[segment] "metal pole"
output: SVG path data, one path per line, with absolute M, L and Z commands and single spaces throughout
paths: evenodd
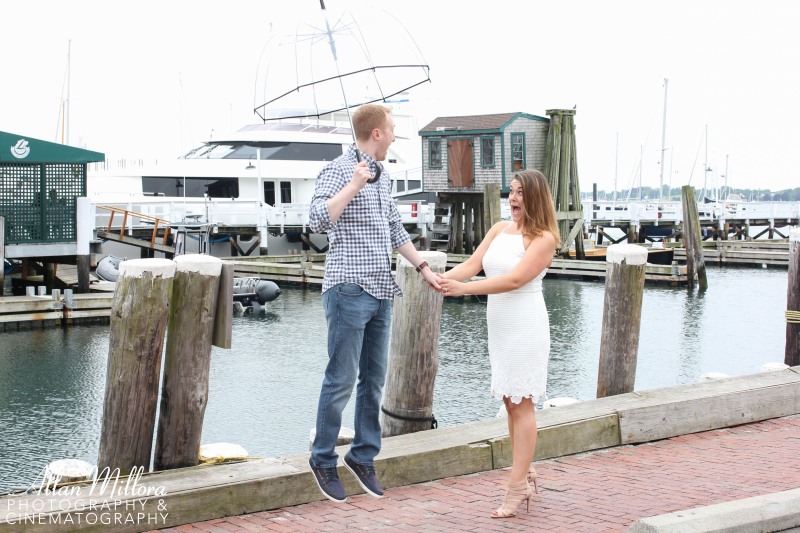
M 664 78 L 664 104 L 663 108 L 662 131 L 661 159 L 660 164 L 660 174 L 659 201 L 662 199 L 664 164 L 665 138 L 666 126 L 667 98 L 668 79 Z

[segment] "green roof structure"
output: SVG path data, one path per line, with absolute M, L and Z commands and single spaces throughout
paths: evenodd
M 23 163 L 81 163 L 100 162 L 105 160 L 105 154 L 88 150 L 46 141 L 22 135 L 0 131 L 0 162 Z

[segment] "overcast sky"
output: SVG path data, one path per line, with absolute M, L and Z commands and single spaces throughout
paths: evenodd
M 669 79 L 663 183 L 703 185 L 707 127 L 708 186 L 728 184 L 733 187 L 782 189 L 800 186 L 797 153 L 800 129 L 800 1 L 600 1 L 592 0 L 466 2 L 454 0 L 414 0 L 373 2 L 402 21 L 430 67 L 431 83 L 413 90 L 406 110 L 414 112 L 419 129 L 437 116 L 516 112 L 545 116 L 548 109 L 577 107 L 577 151 L 582 190 L 628 187 L 638 182 L 641 157 L 643 185 L 659 186 L 665 78 Z M 88 0 L 77 2 L 28 0 L 3 4 L 0 43 L 4 58 L 0 100 L 0 130 L 61 142 L 68 135 L 59 128 L 60 103 L 67 98 L 66 67 L 70 40 L 69 143 L 106 153 L 108 158 L 174 158 L 212 133 L 259 122 L 253 111 L 260 63 L 271 26 L 302 11 L 316 17 L 320 11 L 319 0 L 139 1 L 126 3 Z M 364 1 L 326 0 L 327 11 L 356 10 Z M 371 42 L 375 56 L 392 42 Z

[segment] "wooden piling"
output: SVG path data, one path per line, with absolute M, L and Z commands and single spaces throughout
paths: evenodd
M 89 278 L 90 264 L 90 242 L 93 237 L 94 227 L 94 213 L 89 198 L 85 197 L 80 197 L 76 199 L 76 209 L 77 219 L 76 223 L 77 243 L 77 249 L 76 262 L 78 282 L 78 293 L 88 293 L 90 290 L 89 286 L 90 282 Z
M 501 202 L 500 187 L 498 183 L 486 183 L 484 187 L 483 220 L 484 237 L 492 226 L 501 220 Z
M 420 431 L 432 428 L 434 383 L 438 367 L 438 347 L 443 295 L 430 288 L 421 275 L 402 257 L 398 255 L 397 270 L 397 281 L 403 291 L 403 296 L 394 298 L 389 361 L 383 407 L 382 433 L 385 437 Z M 441 273 L 445 271 L 447 256 L 441 252 L 420 252 L 433 271 Z
M 636 368 L 646 261 L 648 253 L 645 248 L 634 244 L 610 245 L 607 251 L 607 267 L 598 377 L 597 394 L 598 398 L 630 392 L 634 390 Z
M 109 347 L 103 416 L 98 457 L 98 470 L 119 468 L 122 474 L 128 474 L 134 466 L 149 470 L 155 422 L 164 335 L 167 325 L 175 263 L 165 259 L 142 259 L 122 262 L 111 308 Z
M 687 264 L 687 278 L 689 291 L 693 289 L 695 276 L 697 276 L 699 288 L 703 292 L 708 286 L 706 274 L 706 268 L 702 248 L 702 240 L 700 232 L 700 223 L 694 189 L 691 185 L 682 186 L 683 233 L 684 246 L 686 250 Z
M 198 465 L 204 414 L 208 398 L 208 385 L 212 343 L 222 261 L 216 257 L 198 254 L 187 254 L 175 258 L 176 274 L 172 293 L 159 420 L 154 460 L 154 469 L 161 470 Z
M 786 328 L 785 364 L 792 366 L 800 366 L 800 228 L 793 228 L 789 235 L 789 265 L 787 295 Z

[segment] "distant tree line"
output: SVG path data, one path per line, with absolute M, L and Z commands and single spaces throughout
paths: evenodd
M 719 190 L 718 200 L 724 200 L 732 194 L 740 195 L 746 201 L 800 201 L 800 187 L 778 191 L 771 191 L 767 189 L 744 189 L 722 186 Z M 617 191 L 616 200 L 636 200 L 640 199 L 654 200 L 659 198 L 659 189 L 655 187 L 648 187 L 634 188 Z M 681 197 L 681 188 L 671 188 L 666 184 L 662 191 L 661 199 L 665 201 L 679 201 Z M 613 200 L 613 191 L 598 190 L 597 200 Z M 715 189 L 707 189 L 704 196 L 711 200 L 717 199 Z M 586 199 L 593 199 L 591 191 L 581 191 L 581 198 Z M 702 187 L 695 187 L 695 195 L 698 200 L 702 197 Z

